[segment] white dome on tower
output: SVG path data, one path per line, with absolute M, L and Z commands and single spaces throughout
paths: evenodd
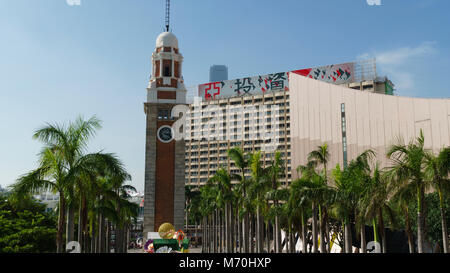
M 157 37 L 156 42 L 156 48 L 163 47 L 170 47 L 179 49 L 178 48 L 178 40 L 174 34 L 170 32 L 163 32 Z

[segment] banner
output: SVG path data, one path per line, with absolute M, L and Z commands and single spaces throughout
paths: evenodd
M 293 71 L 291 72 L 297 74 L 317 80 L 335 84 L 342 84 L 352 82 L 354 81 L 354 63 L 345 63 L 343 64 L 339 64 L 319 67 L 315 68 L 311 68 Z
M 293 73 L 314 79 L 335 84 L 342 84 L 352 82 L 354 81 L 354 63 L 343 63 L 345 64 L 340 64 L 297 70 L 290 72 L 284 72 L 237 79 L 203 84 L 199 85 L 198 90 L 198 94 L 204 101 L 235 97 L 240 97 L 250 95 L 257 95 L 276 91 L 289 90 L 289 73 Z
M 233 97 L 240 97 L 250 95 L 256 95 L 275 91 L 288 90 L 288 80 L 289 72 L 281 72 L 272 74 L 230 80 L 199 85 L 198 95 L 204 99 L 202 100 L 212 100 Z

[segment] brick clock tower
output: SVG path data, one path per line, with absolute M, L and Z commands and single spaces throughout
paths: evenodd
M 152 73 L 147 90 L 147 102 L 143 104 L 146 117 L 146 139 L 145 172 L 144 219 L 144 236 L 147 240 L 147 232 L 156 232 L 161 224 L 168 222 L 174 225 L 176 230 L 183 229 L 184 223 L 185 187 L 185 140 L 175 140 L 172 126 L 179 117 L 175 118 L 171 116 L 171 110 L 175 105 L 186 104 L 186 90 L 182 76 L 182 64 L 183 58 L 179 51 L 178 40 L 174 34 L 168 31 L 162 33 L 157 37 L 155 50 L 152 55 Z

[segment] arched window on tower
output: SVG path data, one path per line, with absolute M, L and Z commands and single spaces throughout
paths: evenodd
M 172 75 L 172 60 L 163 60 L 163 76 L 166 77 L 171 77 Z

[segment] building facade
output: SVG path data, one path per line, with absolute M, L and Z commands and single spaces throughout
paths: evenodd
M 268 131 L 272 133 L 268 138 L 277 145 L 275 150 L 280 152 L 285 163 L 285 173 L 280 182 L 285 185 L 298 176 L 295 168 L 306 163 L 307 154 L 326 141 L 330 148 L 331 159 L 330 166 L 334 166 L 338 163 L 342 166 L 368 148 L 374 149 L 382 166 L 386 166 L 388 162 L 385 155 L 387 147 L 401 137 L 406 141 L 411 140 L 422 129 L 424 133 L 427 147 L 436 151 L 449 143 L 449 124 L 450 105 L 447 99 L 426 99 L 392 96 L 394 84 L 385 77 L 378 77 L 374 71 L 376 65 L 372 62 L 368 62 L 362 68 L 360 64 L 344 64 L 327 66 L 205 84 L 199 86 L 199 95 L 202 100 L 189 106 L 191 110 L 187 113 L 185 166 L 186 185 L 201 186 L 222 166 L 232 173 L 238 171 L 227 155 L 228 148 L 239 147 L 245 152 L 261 151 L 263 163 L 266 167 L 273 160 L 274 150 L 267 151 L 263 147 L 268 140 L 261 136 Z M 254 119 L 273 122 L 263 126 Z M 235 113 L 231 111 L 235 107 L 241 107 L 242 111 Z M 342 119 L 343 111 L 345 115 L 344 130 Z M 211 139 L 210 135 L 220 136 Z
M 306 78 L 299 75 L 291 75 L 290 82 L 291 145 L 293 152 L 291 158 L 292 166 L 305 165 L 307 158 L 307 154 L 321 144 L 327 142 L 329 146 L 331 158 L 328 166 L 344 165 L 344 154 L 347 154 L 347 162 L 355 158 L 366 149 L 373 149 L 377 154 L 377 158 L 382 168 L 390 163 L 386 157 L 387 147 L 400 141 L 407 143 L 419 135 L 421 129 L 425 139 L 425 148 L 438 152 L 442 148 L 450 145 L 450 99 L 430 99 L 393 96 L 369 92 L 361 92 L 341 86 L 337 86 Z M 343 109 L 345 114 L 345 139 L 343 139 L 342 128 L 342 113 Z M 293 173 L 293 178 L 297 178 L 299 174 Z
M 227 155 L 228 149 L 239 146 L 244 153 L 261 151 L 261 158 L 265 167 L 273 160 L 275 150 L 279 151 L 285 164 L 285 174 L 281 178 L 281 184 L 287 184 L 291 178 L 291 168 L 290 157 L 291 153 L 290 140 L 290 125 L 289 92 L 284 90 L 264 94 L 227 98 L 218 100 L 202 101 L 189 105 L 186 124 L 186 151 L 185 155 L 186 165 L 186 184 L 192 186 L 199 186 L 204 184 L 221 166 L 233 174 L 239 171 Z M 248 169 L 246 176 L 250 176 Z

